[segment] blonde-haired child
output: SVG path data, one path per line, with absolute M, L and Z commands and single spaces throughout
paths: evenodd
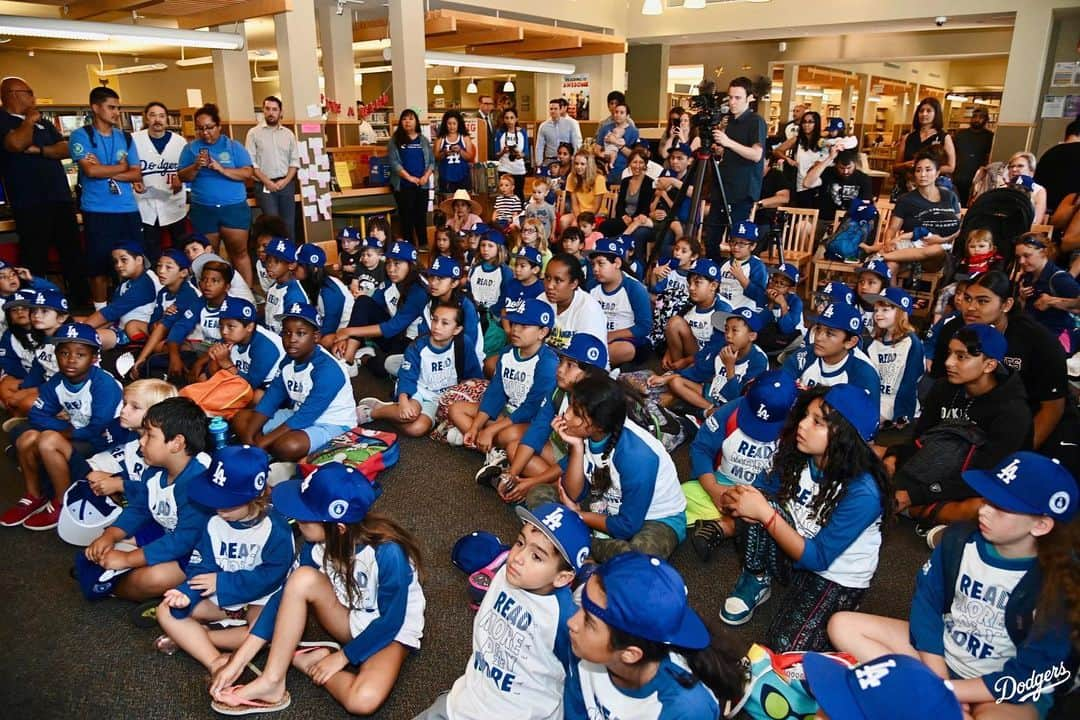
M 549 236 L 540 220 L 531 217 L 523 223 L 520 233 L 519 243 L 514 249 L 515 254 L 520 247 L 532 247 L 540 253 L 542 261 L 541 274 L 543 273 L 552 254 L 549 248 Z
M 910 323 L 910 314 L 914 307 L 913 299 L 906 291 L 897 287 L 888 287 L 879 295 L 865 295 L 861 298 L 873 307 L 874 330 L 872 339 L 866 347 L 867 353 L 880 378 L 880 422 L 901 426 L 914 419 L 918 410 L 917 386 L 924 370 L 923 344 Z
M 507 174 L 503 174 L 499 177 L 498 186 L 498 193 L 495 198 L 492 222 L 505 229 L 513 229 L 518 227 L 519 216 L 523 213 L 523 205 L 521 199 L 515 192 L 515 185 L 514 176 Z

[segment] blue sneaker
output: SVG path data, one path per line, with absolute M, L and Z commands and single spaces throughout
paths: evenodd
M 733 592 L 725 601 L 720 614 L 721 620 L 726 624 L 736 626 L 744 624 L 750 621 L 756 608 L 768 600 L 771 594 L 771 579 L 767 576 L 759 577 L 745 570 L 739 576 Z

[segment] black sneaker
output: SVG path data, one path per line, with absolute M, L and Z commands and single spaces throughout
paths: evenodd
M 690 537 L 692 548 L 703 562 L 707 562 L 712 559 L 713 554 L 721 545 L 726 538 L 721 522 L 717 520 L 699 520 L 694 523 L 693 530 Z
M 496 488 L 504 470 L 502 465 L 484 465 L 475 475 L 475 479 L 478 485 L 494 489 Z
M 132 612 L 131 616 L 133 624 L 139 628 L 153 628 L 158 626 L 156 615 L 158 606 L 161 602 L 162 598 L 156 598 L 144 602 L 138 605 Z

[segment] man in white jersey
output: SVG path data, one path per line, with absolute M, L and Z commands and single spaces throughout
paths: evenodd
M 185 219 L 188 209 L 186 193 L 177 173 L 180 154 L 187 143 L 183 136 L 168 130 L 168 110 L 162 102 L 152 101 L 145 106 L 143 114 L 146 128 L 132 134 L 132 140 L 137 150 L 142 174 L 141 181 L 133 184 L 142 221 L 143 245 L 147 255 L 155 264 L 161 253 L 162 233 L 167 231 L 175 248 L 186 231 Z

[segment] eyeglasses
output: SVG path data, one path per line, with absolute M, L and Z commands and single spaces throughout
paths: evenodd
M 212 124 L 208 125 L 196 126 L 197 131 L 202 132 L 209 132 L 213 130 L 219 126 L 216 124 Z

